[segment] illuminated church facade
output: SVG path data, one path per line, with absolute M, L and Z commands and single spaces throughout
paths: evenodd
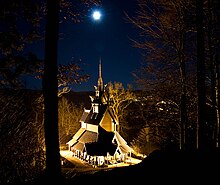
M 91 100 L 91 108 L 87 110 L 85 108 L 80 120 L 81 127 L 67 144 L 70 151 L 72 151 L 74 157 L 76 157 L 88 162 L 90 164 L 97 166 L 106 165 L 119 162 L 126 162 L 127 158 L 132 154 L 133 150 L 122 137 L 117 131 L 118 121 L 116 120 L 112 110 L 109 104 L 108 99 L 106 93 L 106 85 L 103 84 L 101 62 L 99 64 L 99 71 L 98 84 L 95 88 L 95 96 L 90 96 Z

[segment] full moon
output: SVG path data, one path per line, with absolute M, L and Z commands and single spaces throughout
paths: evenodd
M 95 20 L 99 20 L 101 16 L 101 13 L 98 11 L 94 11 L 92 16 L 93 16 L 94 21 Z

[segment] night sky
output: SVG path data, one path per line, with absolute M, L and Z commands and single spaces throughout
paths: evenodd
M 134 80 L 131 73 L 138 68 L 140 68 L 141 58 L 140 51 L 132 46 L 132 42 L 129 38 L 135 39 L 138 35 L 133 25 L 126 20 L 124 12 L 130 15 L 133 15 L 135 11 L 135 0 L 103 0 L 101 6 L 97 7 L 91 7 L 88 11 L 87 15 L 85 15 L 80 23 L 74 23 L 71 21 L 65 21 L 59 26 L 61 38 L 58 44 L 58 63 L 62 63 L 66 64 L 72 61 L 81 59 L 80 65 L 85 74 L 89 74 L 91 76 L 87 82 L 82 82 L 81 84 L 77 84 L 70 88 L 74 91 L 94 91 L 94 87 L 97 83 L 98 75 L 98 66 L 100 58 L 102 63 L 102 76 L 105 85 L 109 82 L 121 82 L 126 89 L 127 84 L 133 84 Z M 92 18 L 92 12 L 97 9 L 100 9 L 102 16 L 100 20 L 96 21 Z M 35 82 L 30 84 L 30 88 L 37 88 L 42 85 L 38 80 L 38 86 Z M 42 49 L 41 43 L 34 46 Z M 40 52 L 43 53 L 43 50 Z

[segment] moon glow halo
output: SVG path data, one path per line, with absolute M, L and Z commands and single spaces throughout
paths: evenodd
M 92 16 L 94 20 L 100 20 L 101 16 L 101 13 L 98 11 L 94 11 Z

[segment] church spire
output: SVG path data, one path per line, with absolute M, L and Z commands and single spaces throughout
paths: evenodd
M 104 96 L 105 92 L 105 88 L 106 84 L 104 87 L 102 76 L 102 68 L 101 57 L 99 61 L 98 71 L 99 75 L 98 73 L 98 82 L 97 86 L 93 86 L 95 87 L 95 96 L 93 100 L 91 101 L 93 102 L 97 102 L 106 103 L 105 96 L 104 98 L 105 94 Z
M 103 92 L 103 86 L 102 73 L 101 59 L 100 57 L 99 66 L 99 73 L 98 84 L 98 88 L 99 92 Z

